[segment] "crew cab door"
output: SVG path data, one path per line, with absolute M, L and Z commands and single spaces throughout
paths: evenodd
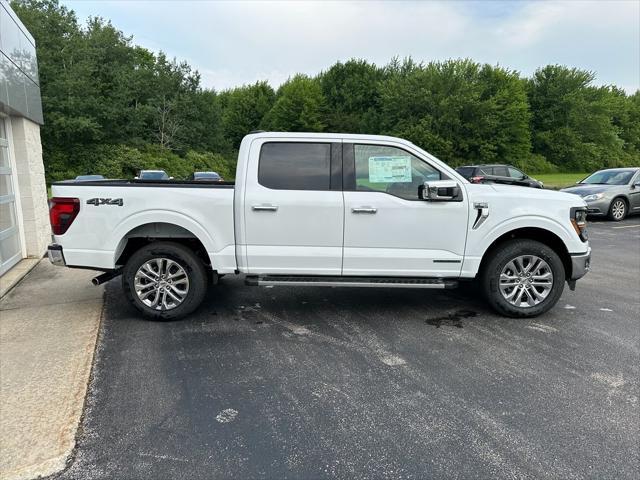
M 279 138 L 255 140 L 251 145 L 246 175 L 246 184 L 244 202 L 244 224 L 247 271 L 252 274 L 284 274 L 337 275 L 341 274 L 344 206 L 342 191 L 341 162 L 341 139 L 316 138 L 307 140 L 297 137 L 294 142 Z
M 425 160 L 418 157 L 418 152 L 412 152 L 392 144 L 345 144 L 343 152 L 344 168 L 345 221 L 343 275 L 456 277 L 460 274 L 465 246 L 468 217 L 468 208 L 465 190 L 461 185 L 462 201 L 426 201 L 419 198 L 419 188 L 426 181 L 442 180 L 448 178 Z

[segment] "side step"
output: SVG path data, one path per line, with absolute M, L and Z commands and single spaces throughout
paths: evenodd
M 358 287 L 416 288 L 435 289 L 445 289 L 456 288 L 458 285 L 458 280 L 437 278 L 411 277 L 371 277 L 339 276 L 303 276 L 271 275 L 257 276 L 253 275 L 245 278 L 246 285 L 253 286 L 270 286 L 279 285 L 302 286 Z

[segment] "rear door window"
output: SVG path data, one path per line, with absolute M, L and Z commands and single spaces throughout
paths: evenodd
M 509 177 L 508 172 L 506 167 L 502 166 L 496 166 L 498 167 L 493 167 L 493 175 L 496 176 L 505 177 Z
M 279 142 L 269 142 L 262 145 L 259 161 L 258 172 L 258 183 L 267 188 L 282 190 L 329 190 L 331 178 L 331 143 Z

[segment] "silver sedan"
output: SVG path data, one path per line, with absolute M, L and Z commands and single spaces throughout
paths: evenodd
M 594 216 L 608 216 L 611 220 L 620 221 L 630 214 L 640 213 L 640 167 L 619 168 L 599 170 L 578 183 L 574 186 L 563 189 L 563 192 L 571 193 L 581 196 L 588 205 L 588 214 Z

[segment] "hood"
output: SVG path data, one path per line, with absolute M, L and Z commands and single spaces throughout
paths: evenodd
M 619 187 L 616 185 L 592 185 L 582 184 L 560 190 L 563 192 L 574 194 L 583 197 L 588 195 L 595 194 L 607 191 L 612 189 L 612 187 Z
M 558 191 L 549 189 L 545 189 L 529 188 L 516 185 L 488 184 L 495 191 L 506 197 L 537 199 L 544 199 L 560 201 L 568 201 L 571 203 L 575 203 L 576 195 L 570 195 L 571 192 Z M 580 204 L 584 203 L 581 199 L 577 201 Z
M 573 194 L 550 190 L 508 185 L 488 184 L 464 184 L 471 206 L 476 202 L 486 202 L 490 204 L 492 209 L 497 212 L 503 211 L 504 218 L 512 218 L 520 216 L 531 216 L 563 218 L 569 214 L 571 207 L 587 207 L 586 202 L 579 196 Z

